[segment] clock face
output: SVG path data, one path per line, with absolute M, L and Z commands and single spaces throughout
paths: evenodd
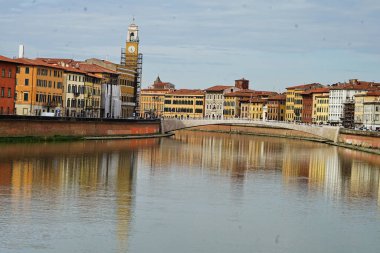
M 134 46 L 129 46 L 128 48 L 128 52 L 133 53 L 134 53 L 136 49 L 135 48 Z

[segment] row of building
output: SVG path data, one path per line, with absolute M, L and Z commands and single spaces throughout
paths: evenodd
M 140 117 L 146 118 L 155 117 L 187 119 L 194 118 L 222 119 L 241 118 L 256 120 L 270 120 L 314 124 L 343 125 L 350 128 L 361 127 L 372 129 L 380 128 L 380 83 L 370 82 L 365 82 L 354 79 L 344 83 L 338 83 L 326 86 L 316 83 L 288 87 L 284 93 L 278 93 L 270 91 L 249 90 L 249 80 L 242 79 L 236 80 L 234 85 L 221 85 L 213 86 L 203 90 L 176 89 L 174 84 L 167 82 L 162 82 L 158 76 L 154 83 L 146 89 L 141 89 L 140 102 Z
M 78 61 L 71 59 L 43 58 L 29 59 L 24 57 L 23 46 L 20 47 L 19 57 L 11 59 L 0 55 L 0 114 L 15 115 L 42 116 L 81 117 L 100 118 L 126 118 L 133 117 L 138 109 L 138 97 L 140 84 L 142 56 L 139 52 L 138 26 L 131 24 L 128 29 L 126 49 L 122 51 L 120 65 L 109 61 L 92 58 L 84 61 Z

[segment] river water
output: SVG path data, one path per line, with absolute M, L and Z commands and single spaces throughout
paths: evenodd
M 373 155 L 318 143 L 276 138 L 182 131 L 172 138 L 137 140 L 123 140 L 38 144 L 0 144 L 0 252 L 239 252 L 380 252 L 380 156 Z

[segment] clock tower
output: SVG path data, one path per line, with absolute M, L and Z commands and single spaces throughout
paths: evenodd
M 127 37 L 125 55 L 126 53 L 126 66 L 133 70 L 136 70 L 137 66 L 138 59 L 139 53 L 139 29 L 137 25 L 133 23 L 129 25 L 128 30 Z

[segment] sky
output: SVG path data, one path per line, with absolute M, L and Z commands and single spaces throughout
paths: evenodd
M 0 0 L 0 55 L 11 57 L 17 56 L 19 44 L 25 44 L 25 57 L 71 58 L 81 60 L 95 57 L 119 63 L 121 47 L 125 47 L 127 30 L 134 17 L 140 31 L 140 51 L 143 55 L 143 87 L 150 85 L 159 74 L 162 81 L 172 82 L 179 88 L 203 89 L 215 85 L 233 85 L 236 79 L 244 78 L 250 80 L 250 88 L 257 90 L 271 90 L 282 92 L 289 86 L 315 82 L 330 84 L 355 79 L 380 82 L 380 0 L 374 0 L 233 0 L 175 0 L 169 1 L 147 0 Z

